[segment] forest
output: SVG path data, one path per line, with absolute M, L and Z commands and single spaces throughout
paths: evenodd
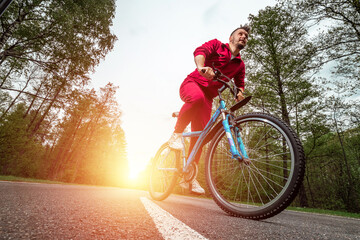
M 247 68 L 248 85 L 247 90 L 254 97 L 250 109 L 270 113 L 279 117 L 292 126 L 302 140 L 306 157 L 306 170 L 304 182 L 295 204 L 303 207 L 307 207 L 342 210 L 360 213 L 360 52 L 360 2 L 356 0 L 343 0 L 339 1 L 329 0 L 298 0 L 296 1 L 280 1 L 276 7 L 267 7 L 256 15 L 250 15 L 249 19 L 252 30 L 252 36 L 243 55 Z M 325 73 L 324 68 L 331 69 Z
M 117 37 L 111 31 L 116 5 L 114 0 L 94 1 L 14 0 L 1 17 L 0 47 L 0 175 L 9 175 L 78 183 L 117 186 L 125 187 L 128 168 L 125 134 L 121 126 L 121 110 L 115 98 L 118 87 L 111 82 L 97 90 L 91 88 L 89 75 L 113 48 Z M 289 124 L 301 138 L 306 156 L 306 169 L 304 182 L 293 206 L 339 210 L 360 213 L 360 13 L 360 0 L 279 0 L 275 6 L 268 7 L 248 16 L 251 32 L 247 47 L 241 53 L 246 66 L 246 94 L 254 96 L 245 109 L 239 110 L 238 114 L 251 111 L 264 112 L 277 116 Z M 146 188 L 146 174 L 142 174 L 143 180 L 134 187 Z M 205 186 L 204 176 L 200 176 L 199 181 Z
M 30 0 L 28 1 L 13 1 L 1 17 L 0 56 L 0 174 L 53 180 L 74 183 L 110 185 L 124 185 L 127 178 L 127 167 L 125 134 L 121 126 L 121 111 L 115 97 L 118 87 L 110 83 L 96 91 L 89 87 L 90 80 L 89 75 L 99 63 L 112 49 L 117 38 L 110 30 L 115 13 L 115 2 L 111 0 L 101 1 L 76 1 Z

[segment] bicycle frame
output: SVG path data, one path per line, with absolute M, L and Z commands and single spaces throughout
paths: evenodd
M 183 172 L 187 171 L 189 166 L 194 160 L 195 156 L 199 150 L 206 137 L 216 122 L 216 121 L 221 114 L 222 118 L 222 124 L 227 136 L 230 147 L 230 153 L 232 154 L 232 158 L 239 160 L 243 160 L 244 158 L 248 158 L 243 142 L 241 138 L 239 129 L 235 126 L 236 137 L 236 141 L 239 143 L 240 153 L 234 144 L 234 140 L 230 129 L 231 125 L 229 123 L 229 118 L 230 114 L 225 112 L 227 111 L 225 101 L 222 99 L 220 94 L 220 105 L 209 121 L 205 127 L 203 131 L 190 132 L 186 132 L 182 134 L 183 141 L 184 143 L 184 138 L 191 137 L 199 137 L 188 158 L 186 162 L 186 158 L 185 147 L 183 150 Z

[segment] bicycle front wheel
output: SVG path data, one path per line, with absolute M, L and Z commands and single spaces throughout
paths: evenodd
M 229 149 L 230 149 L 225 131 L 221 129 L 216 133 L 213 139 L 207 155 L 205 168 L 207 184 L 216 203 L 226 212 L 234 216 L 253 219 L 264 219 L 278 214 L 290 204 L 297 194 L 303 179 L 305 168 L 304 152 L 300 141 L 292 129 L 284 122 L 270 115 L 262 113 L 251 113 L 239 117 L 235 119 L 235 124 L 238 128 L 249 158 L 246 162 L 233 159 Z
M 149 181 L 149 192 L 152 198 L 159 201 L 166 199 L 171 193 L 176 184 L 179 175 L 180 159 L 180 151 L 174 150 L 168 147 L 168 143 L 164 143 L 160 148 L 156 154 L 154 160 L 153 158 L 152 163 Z

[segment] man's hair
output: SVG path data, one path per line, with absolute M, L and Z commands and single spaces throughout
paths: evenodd
M 240 25 L 240 27 L 236 28 L 230 35 L 231 37 L 234 33 L 235 32 L 240 29 L 241 29 L 245 30 L 249 35 L 251 30 L 250 26 L 246 25 Z

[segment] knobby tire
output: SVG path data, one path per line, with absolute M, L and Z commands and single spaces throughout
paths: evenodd
M 303 148 L 299 139 L 293 130 L 283 121 L 271 115 L 263 113 L 250 113 L 235 118 L 235 125 L 239 127 L 241 135 L 251 162 L 248 164 L 231 158 L 227 139 L 223 128 L 219 129 L 213 138 L 207 153 L 205 167 L 207 185 L 214 200 L 221 209 L 233 216 L 251 219 L 263 219 L 271 217 L 283 211 L 293 200 L 296 196 L 301 186 L 305 170 L 305 161 Z

